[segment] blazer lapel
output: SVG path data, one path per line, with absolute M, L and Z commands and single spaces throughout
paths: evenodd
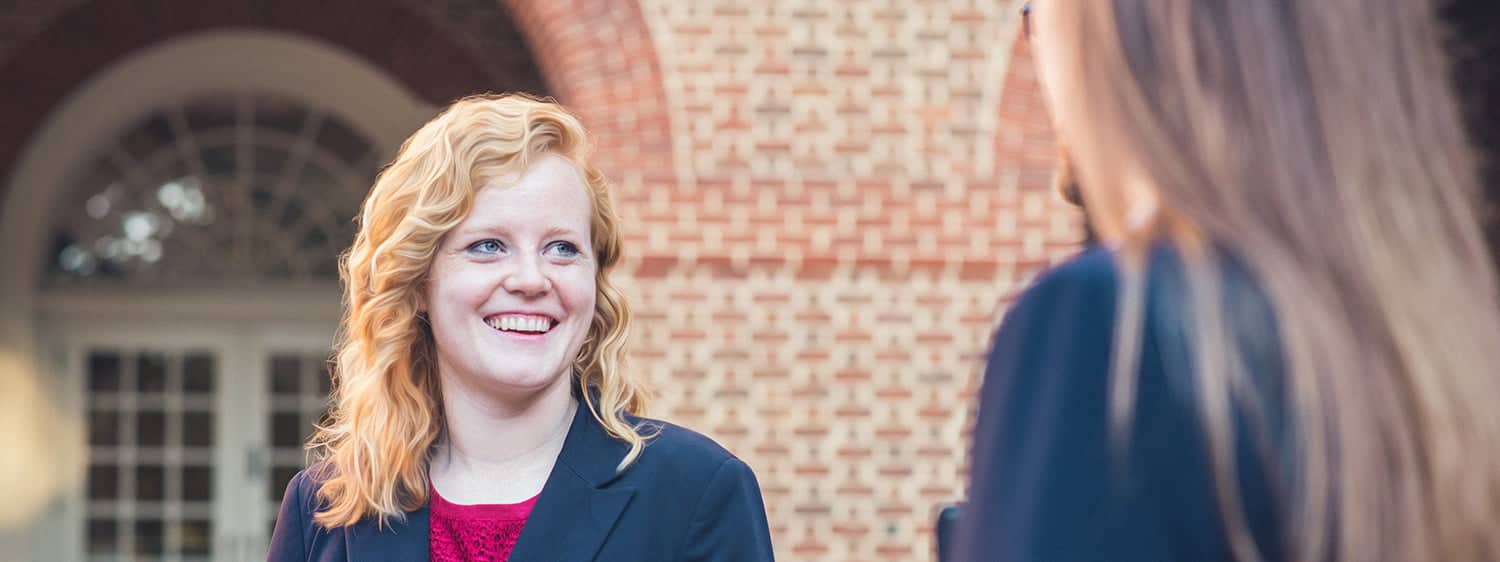
M 634 495 L 634 489 L 607 486 L 618 477 L 614 469 L 628 451 L 628 445 L 609 436 L 584 403 L 580 403 L 561 452 L 510 557 L 510 562 L 585 562 L 593 560 L 621 514 Z
M 392 520 L 382 529 L 378 528 L 374 519 L 366 519 L 347 529 L 345 535 L 348 558 L 351 562 L 424 562 L 429 559 L 429 511 L 427 505 L 408 514 L 405 523 Z

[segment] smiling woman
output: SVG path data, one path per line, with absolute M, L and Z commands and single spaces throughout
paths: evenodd
M 771 560 L 771 544 L 758 484 L 750 468 L 712 441 L 687 429 L 642 417 L 645 400 L 639 385 L 621 365 L 630 318 L 628 305 L 608 277 L 620 256 L 621 237 L 603 175 L 588 163 L 588 145 L 580 122 L 555 103 L 514 95 L 462 99 L 412 135 L 376 182 L 365 202 L 356 239 L 344 260 L 345 312 L 336 355 L 336 384 L 332 416 L 308 444 L 322 461 L 297 475 L 288 487 L 272 541 L 270 560 L 620 560 Z

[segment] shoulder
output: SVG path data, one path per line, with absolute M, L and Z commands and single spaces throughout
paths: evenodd
M 990 404 L 1020 399 L 1031 403 L 1038 396 L 1058 396 L 1058 392 L 1082 381 L 1102 384 L 1108 363 L 1120 277 L 1114 253 L 1106 248 L 1097 246 L 1085 250 L 1039 275 L 1009 307 L 994 337 L 987 362 L 982 397 Z
M 322 476 L 329 466 L 320 462 L 298 472 L 288 482 L 283 500 L 276 519 L 268 551 L 268 560 L 279 561 L 305 560 L 314 544 L 328 545 L 327 541 L 318 541 L 317 537 L 326 533 L 314 520 L 313 515 L 320 505 L 316 497 Z
M 1096 246 L 1085 250 L 1039 275 L 1033 283 L 1023 294 L 1018 304 L 1022 303 L 1048 300 L 1071 296 L 1089 296 L 1096 297 L 1114 295 L 1120 280 L 1116 252 L 1101 246 Z
M 1042 273 L 1017 297 L 1005 314 L 1001 327 L 1002 331 L 1015 331 L 1024 327 L 1031 331 L 1042 325 L 1054 325 L 1085 320 L 1094 325 L 1108 325 L 1113 318 L 1120 280 L 1115 253 L 1101 246 L 1086 250 Z
M 283 502 L 302 514 L 310 529 L 322 529 L 321 525 L 313 524 L 313 515 L 328 508 L 328 501 L 321 496 L 325 483 L 337 475 L 337 469 L 330 460 L 319 460 L 305 467 L 294 474 L 287 484 Z
M 310 508 L 311 504 L 308 500 L 315 498 L 325 476 L 330 468 L 326 461 L 322 461 L 304 468 L 295 473 L 287 485 L 287 497 L 297 499 L 303 508 Z
M 737 457 L 711 438 L 690 429 L 668 422 L 651 418 L 629 417 L 628 420 L 637 425 L 645 435 L 651 436 L 647 441 L 646 447 L 637 463 L 654 471 L 662 471 L 666 474 L 679 476 L 696 475 L 710 475 L 728 463 L 742 463 Z
M 770 561 L 774 558 L 766 512 L 759 484 L 749 466 L 713 440 L 697 432 L 665 421 L 627 416 L 627 420 L 637 425 L 642 434 L 651 436 L 639 458 L 619 476 L 618 485 L 635 490 L 631 505 L 636 516 L 622 523 L 642 533 L 666 533 L 659 542 L 669 549 L 649 558 L 666 560 L 727 561 Z
M 1079 328 L 1113 328 L 1119 300 L 1126 277 L 1122 273 L 1121 256 L 1116 250 L 1096 245 L 1040 274 L 1015 302 L 1006 315 L 1006 323 L 1036 326 L 1063 323 L 1080 323 Z M 1147 251 L 1144 270 L 1139 278 L 1144 285 L 1141 296 L 1145 298 L 1146 323 L 1153 326 L 1183 321 L 1183 311 L 1177 306 L 1185 301 L 1186 284 L 1184 263 L 1180 254 L 1165 243 L 1157 243 Z M 1234 291 L 1242 287 L 1243 270 L 1233 261 L 1218 266 L 1228 289 Z M 1094 336 L 1108 335 L 1112 330 L 1094 330 Z M 1157 330 L 1147 330 L 1145 335 L 1154 336 Z
M 310 519 L 313 512 L 319 509 L 320 505 L 318 495 L 323 483 L 331 473 L 333 467 L 326 461 L 319 461 L 296 472 L 287 484 L 284 502 L 294 502 L 295 508 Z
M 300 487 L 298 489 L 314 495 L 322 485 L 334 472 L 334 467 L 329 460 L 321 460 L 307 466 L 296 473 L 292 478 L 291 485 Z
M 715 489 L 735 489 L 754 493 L 758 498 L 759 486 L 755 474 L 748 464 L 710 438 L 690 429 L 662 420 L 630 417 L 629 420 L 637 424 L 641 433 L 648 436 L 643 452 L 620 476 L 622 483 L 632 484 L 649 494 L 658 493 L 673 497 L 703 497 Z
M 1038 276 L 1035 282 L 1017 299 L 1006 314 L 990 350 L 982 395 L 992 402 L 1008 404 L 1025 412 L 1045 401 L 1056 401 L 1055 408 L 1067 410 L 1088 409 L 1107 402 L 1119 326 L 1118 312 L 1127 281 L 1118 252 L 1103 246 L 1086 250 Z M 1150 249 L 1138 282 L 1143 284 L 1134 295 L 1142 315 L 1136 318 L 1137 384 L 1143 389 L 1170 384 L 1174 400 L 1192 395 L 1181 381 L 1169 382 L 1168 367 L 1190 365 L 1189 325 L 1181 307 L 1185 290 L 1183 263 L 1177 252 L 1162 244 Z
M 1120 278 L 1113 251 L 1095 246 L 1040 274 L 1016 299 L 1007 310 L 995 336 L 990 359 L 1015 358 L 1053 346 L 1077 347 L 1104 345 L 1109 341 L 1109 328 L 1113 325 Z

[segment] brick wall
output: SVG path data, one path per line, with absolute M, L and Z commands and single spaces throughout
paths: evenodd
M 1017 34 L 1016 3 L 991 1 L 847 2 L 776 0 L 766 2 L 646 0 L 641 3 L 657 53 L 670 114 L 673 169 L 615 169 L 629 236 L 628 290 L 640 312 L 634 340 L 635 367 L 650 375 L 658 393 L 655 414 L 705 431 L 748 460 L 761 478 L 780 559 L 795 561 L 932 561 L 932 523 L 937 505 L 963 496 L 970 405 L 988 340 L 1005 301 L 1044 265 L 1076 248 L 1078 216 L 1049 191 L 1054 146 L 1024 42 Z

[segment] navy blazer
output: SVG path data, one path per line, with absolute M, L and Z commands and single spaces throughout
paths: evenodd
M 1127 442 L 1113 441 L 1109 403 L 1115 316 L 1120 281 L 1112 252 L 1095 248 L 1041 276 L 1010 309 L 995 337 L 984 380 L 974 434 L 970 495 L 957 531 L 958 561 L 1127 561 L 1158 562 L 1232 559 L 1215 489 L 1206 438 L 1199 417 L 1184 305 L 1182 264 L 1172 251 L 1157 247 L 1148 264 L 1137 394 Z M 1263 398 L 1272 441 L 1286 445 L 1279 346 L 1270 307 L 1243 269 L 1226 262 L 1223 269 L 1227 314 L 1236 323 L 1234 334 L 1251 364 L 1253 383 Z M 1234 416 L 1236 465 L 1240 492 L 1251 534 L 1265 560 L 1282 560 L 1284 551 L 1273 468 L 1286 447 L 1261 448 L 1241 410 Z
M 669 423 L 645 420 L 661 430 L 632 465 L 617 475 L 615 469 L 628 451 L 628 444 L 610 437 L 586 407 L 578 408 L 563 447 L 508 561 L 512 562 L 673 561 L 758 562 L 774 560 L 764 506 L 756 478 L 748 466 L 707 437 Z M 299 472 L 288 485 L 272 538 L 268 562 L 426 562 L 429 558 L 429 515 L 427 506 L 407 513 L 405 522 L 391 520 L 382 531 L 371 518 L 349 526 L 326 531 L 312 520 L 317 509 L 315 467 Z

